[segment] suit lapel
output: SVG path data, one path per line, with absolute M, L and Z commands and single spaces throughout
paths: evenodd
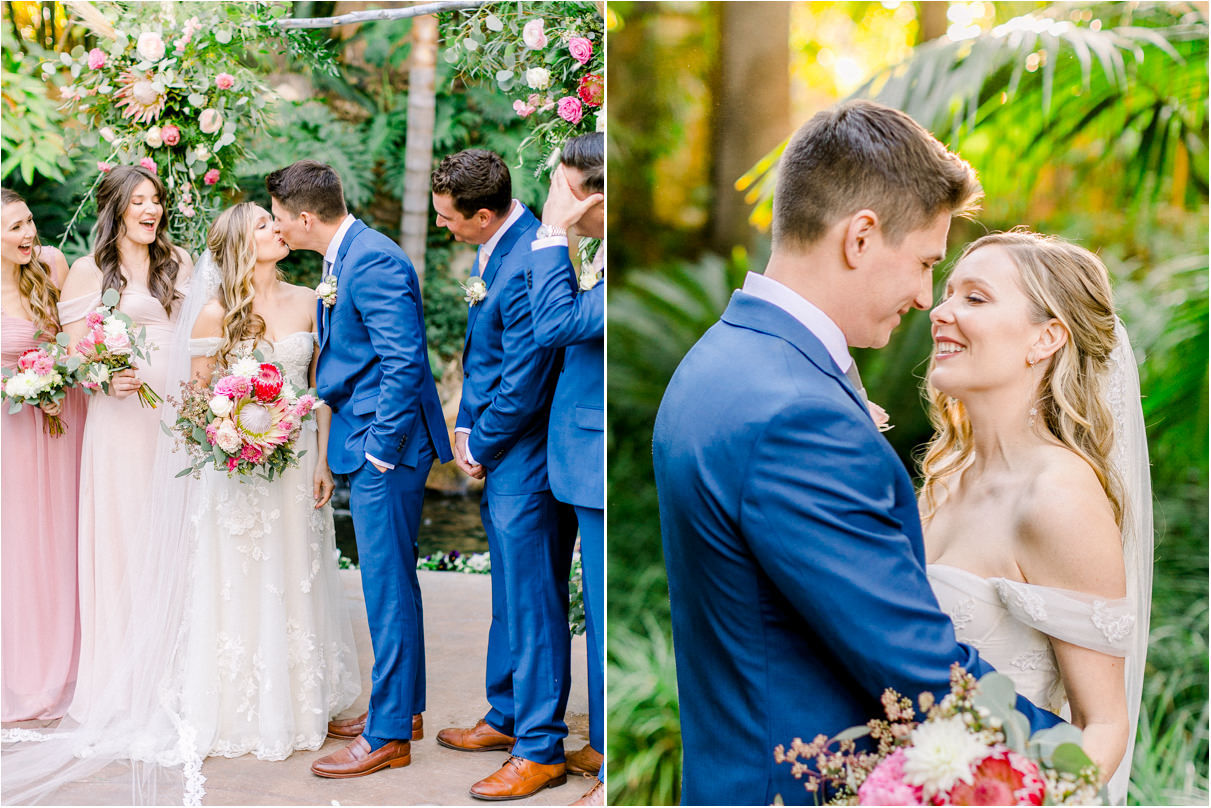
M 490 295 L 492 283 L 498 272 L 504 260 L 517 244 L 522 234 L 529 229 L 534 218 L 533 214 L 523 205 L 519 202 L 522 208 L 522 214 L 503 235 L 496 245 L 483 271 L 483 279 Z M 469 342 L 474 325 L 483 306 L 482 302 L 469 308 L 467 329 L 464 346 L 464 353 Z M 477 266 L 479 252 L 477 250 Z
M 789 313 L 775 305 L 740 290 L 734 292 L 730 302 L 721 319 L 732 325 L 757 331 L 777 337 L 791 344 L 820 370 L 835 380 L 864 412 L 869 412 L 865 402 L 833 360 L 821 341 L 805 326 Z
M 346 232 L 339 248 L 336 260 L 331 271 L 337 282 L 337 298 L 332 307 L 324 307 L 321 301 L 317 303 L 320 307 L 321 327 L 320 343 L 319 347 L 321 352 L 326 345 L 331 328 L 331 322 L 335 307 L 341 305 L 342 297 L 340 278 L 346 256 L 349 251 L 354 240 L 361 232 L 367 229 L 367 225 L 360 219 L 355 219 Z

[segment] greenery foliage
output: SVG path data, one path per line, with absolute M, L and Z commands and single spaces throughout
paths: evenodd
M 62 134 L 63 115 L 47 95 L 45 86 L 36 77 L 32 65 L 46 54 L 37 44 L 31 44 L 27 53 L 18 46 L 8 27 L 3 29 L 3 41 L 0 56 L 2 67 L 0 74 L 0 102 L 4 119 L 3 131 L 0 135 L 0 162 L 3 166 L 0 179 L 6 179 L 16 171 L 27 185 L 39 178 L 64 181 L 64 171 L 71 164 L 65 157 L 65 146 Z

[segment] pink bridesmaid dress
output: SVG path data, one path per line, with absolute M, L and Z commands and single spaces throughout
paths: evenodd
M 121 399 L 99 392 L 88 399 L 88 414 L 81 453 L 79 499 L 79 589 L 81 632 L 80 662 L 76 692 L 67 714 L 81 722 L 87 717 L 90 700 L 105 683 L 114 667 L 124 659 L 124 632 L 133 608 L 124 586 L 128 560 L 145 555 L 146 532 L 139 528 L 155 494 L 149 486 L 165 403 L 154 409 L 142 406 L 136 394 Z M 136 374 L 161 397 L 180 394 L 165 388 L 167 371 L 160 348 L 170 345 L 181 303 L 177 301 L 170 319 L 160 302 L 145 286 L 129 280 L 117 307 L 146 331 L 148 345 L 153 346 L 150 361 L 136 360 Z M 59 314 L 64 327 L 82 318 L 100 304 L 100 293 L 60 302 Z
M 0 411 L 0 526 L 2 645 L 2 716 L 4 722 L 62 717 L 75 689 L 80 638 L 77 603 L 77 508 L 81 446 L 85 430 L 86 400 L 81 390 L 68 390 L 61 415 L 67 433 L 53 438 L 44 429 L 45 417 L 39 408 L 28 406 L 13 415 Z M 48 334 L 35 338 L 37 327 L 23 318 L 0 312 L 0 362 L 6 367 L 14 367 L 21 353 L 49 339 Z

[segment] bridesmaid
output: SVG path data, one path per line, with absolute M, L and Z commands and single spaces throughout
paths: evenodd
M 135 392 L 144 381 L 162 396 L 178 392 L 165 389 L 167 367 L 155 346 L 169 346 L 193 265 L 187 252 L 173 245 L 167 233 L 164 188 L 156 174 L 138 166 L 118 166 L 101 181 L 97 193 L 98 212 L 93 253 L 75 261 L 65 283 L 59 308 L 60 319 L 74 346 L 87 330 L 84 317 L 99 304 L 104 291 L 112 288 L 122 294 L 118 308 L 146 330 L 151 358 L 113 376 L 109 393 L 90 397 L 80 465 L 79 531 L 80 663 L 76 694 L 68 713 L 73 719 L 84 720 L 95 688 L 102 687 L 107 674 L 123 657 L 123 633 L 132 608 L 123 580 L 129 561 L 145 554 L 139 526 L 151 503 L 148 492 L 162 412 L 142 406 Z
M 62 717 L 75 687 L 79 639 L 76 586 L 77 499 L 81 442 L 84 430 L 85 400 L 80 390 L 69 390 L 63 400 L 40 410 L 27 406 L 14 415 L 1 414 L 0 525 L 2 564 L 2 718 L 4 722 Z M 60 285 L 68 271 L 65 259 L 58 250 L 40 245 L 31 211 L 19 195 L 5 188 L 0 193 L 2 229 L 0 236 L 0 340 L 3 366 L 12 367 L 23 352 L 53 338 L 60 329 L 57 311 Z M 53 438 L 45 431 L 43 414 L 60 415 L 67 433 Z

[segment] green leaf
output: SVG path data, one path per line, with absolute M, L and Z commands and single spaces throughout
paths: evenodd
M 1084 769 L 1094 765 L 1092 761 L 1080 746 L 1074 743 L 1064 743 L 1057 747 L 1052 756 L 1052 765 L 1057 771 L 1077 775 Z
M 182 470 L 175 475 L 173 479 L 188 476 L 194 472 L 194 468 L 191 466 Z
M 855 740 L 870 735 L 870 726 L 862 725 L 848 728 L 837 734 L 833 739 L 835 741 L 840 741 Z
M 120 301 L 120 293 L 116 290 L 112 288 L 108 288 L 102 296 L 102 304 L 111 308 L 117 305 Z
M 55 341 L 59 346 L 68 347 L 70 344 L 70 338 L 66 332 L 60 332 L 55 336 Z

